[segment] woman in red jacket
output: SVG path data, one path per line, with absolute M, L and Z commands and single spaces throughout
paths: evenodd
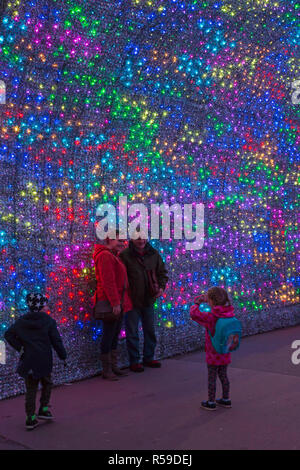
M 118 368 L 117 363 L 117 345 L 122 323 L 122 315 L 133 308 L 129 294 L 128 282 L 126 269 L 119 257 L 119 253 L 124 247 L 124 241 L 119 239 L 118 233 L 115 239 L 107 238 L 105 245 L 101 244 L 96 244 L 93 256 L 95 267 L 97 286 L 95 300 L 108 300 L 112 307 L 113 312 L 116 316 L 116 320 L 112 322 L 103 322 L 103 333 L 101 345 L 102 375 L 104 379 L 114 380 L 118 380 L 117 376 L 127 375 Z

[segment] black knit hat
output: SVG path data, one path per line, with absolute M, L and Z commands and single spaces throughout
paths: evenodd
M 37 293 L 31 293 L 26 296 L 26 302 L 30 310 L 34 312 L 38 312 L 39 311 L 47 304 L 48 300 L 45 295 Z

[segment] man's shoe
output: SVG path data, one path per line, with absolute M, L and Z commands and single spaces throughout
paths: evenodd
M 48 407 L 40 407 L 37 418 L 47 420 L 52 420 L 53 418 L 53 416 L 49 410 Z
M 26 428 L 27 430 L 31 430 L 37 427 L 39 423 L 38 422 L 35 415 L 34 415 L 30 417 L 27 417 L 26 422 Z
M 203 409 L 210 410 L 216 410 L 216 403 L 214 402 L 206 401 L 202 401 L 201 406 Z
M 147 367 L 155 368 L 159 368 L 161 367 L 161 363 L 160 362 L 156 360 L 154 360 L 150 361 L 144 362 L 144 366 Z
M 143 368 L 142 364 L 136 363 L 138 364 L 131 364 L 130 366 L 130 370 L 134 372 L 143 372 L 144 370 L 144 366 Z
M 232 407 L 231 404 L 231 400 L 227 399 L 217 399 L 216 401 L 217 405 L 227 408 L 231 408 Z

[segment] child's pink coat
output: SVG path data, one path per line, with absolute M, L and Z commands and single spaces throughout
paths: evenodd
M 208 331 L 209 330 L 212 336 L 214 336 L 215 330 L 215 326 L 218 318 L 225 318 L 234 316 L 234 310 L 232 306 L 217 306 L 212 308 L 211 312 L 201 312 L 198 305 L 193 305 L 190 309 L 190 313 L 191 319 L 195 321 L 206 328 L 205 345 L 206 357 L 206 361 L 208 365 L 227 365 L 231 363 L 231 354 L 221 354 L 217 353 L 213 347 Z

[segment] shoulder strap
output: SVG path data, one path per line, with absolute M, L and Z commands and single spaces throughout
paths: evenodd
M 122 306 L 124 299 L 126 288 L 126 281 L 125 279 L 124 283 L 122 295 L 121 302 L 121 306 Z

